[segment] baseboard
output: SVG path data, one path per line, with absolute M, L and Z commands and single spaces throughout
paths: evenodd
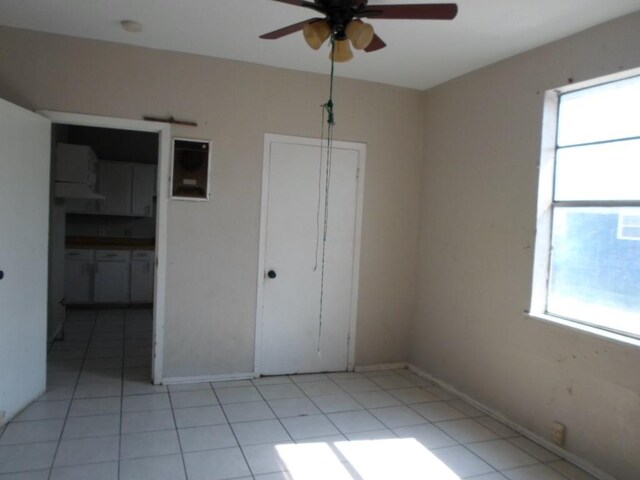
M 216 382 L 223 381 L 244 380 L 256 378 L 255 377 L 254 373 L 241 373 L 237 374 L 231 374 L 211 375 L 199 376 L 177 377 L 167 377 L 162 379 L 161 383 L 162 385 L 183 384 L 193 383 Z
M 408 368 L 408 364 L 405 362 L 400 362 L 398 363 L 383 364 L 364 366 L 356 366 L 354 371 L 359 373 L 368 372 L 389 370 L 393 370 L 404 369 Z
M 449 384 L 411 364 L 407 364 L 407 368 L 412 372 L 424 379 L 457 396 L 484 413 L 509 427 L 530 440 L 589 473 L 600 480 L 617 480 L 613 476 L 595 467 L 582 458 L 564 449 L 509 419 L 499 412 L 490 408 Z

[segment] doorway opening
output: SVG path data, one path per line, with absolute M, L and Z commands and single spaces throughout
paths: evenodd
M 166 178 L 169 161 L 169 128 L 163 124 L 48 112 L 42 112 L 52 120 L 52 150 L 49 261 L 48 356 L 53 359 L 67 359 L 80 376 L 100 383 L 125 379 L 130 376 L 137 381 L 158 384 L 162 383 L 162 358 L 164 314 L 164 270 L 167 188 L 159 179 Z

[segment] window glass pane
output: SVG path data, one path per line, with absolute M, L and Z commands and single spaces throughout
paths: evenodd
M 558 145 L 562 146 L 579 144 L 614 139 L 634 137 L 640 136 L 640 76 L 562 95 L 560 101 L 558 123 Z
M 548 313 L 603 326 L 610 329 L 640 336 L 640 242 L 621 239 L 618 234 L 620 215 L 640 215 L 640 210 L 631 208 L 568 208 L 556 207 L 554 211 L 551 266 L 547 308 Z
M 562 148 L 557 151 L 556 157 L 555 200 L 640 200 L 640 140 L 632 140 L 587 146 Z

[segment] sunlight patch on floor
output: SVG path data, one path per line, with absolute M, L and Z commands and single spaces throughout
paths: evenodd
M 324 480 L 329 478 L 333 480 L 387 480 L 391 478 L 401 478 L 405 480 L 429 478 L 431 480 L 461 480 L 446 465 L 415 439 L 407 438 L 403 439 L 385 439 L 377 440 L 325 442 L 297 444 L 284 444 L 275 446 L 286 467 L 291 480 Z M 349 466 L 353 468 L 353 472 L 348 471 Z M 342 463 L 345 459 L 349 463 Z

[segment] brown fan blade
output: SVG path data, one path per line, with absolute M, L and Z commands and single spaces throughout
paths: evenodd
M 365 17 L 377 19 L 414 19 L 437 20 L 450 20 L 456 17 L 458 10 L 457 4 L 406 4 L 402 5 L 372 5 L 356 15 L 359 17 Z
M 274 39 L 278 39 L 285 36 L 299 31 L 303 29 L 304 25 L 310 22 L 322 20 L 318 18 L 312 18 L 307 20 L 294 24 L 282 28 L 262 35 L 259 37 L 262 39 L 268 39 L 272 40 Z
M 376 34 L 375 34 L 373 39 L 371 43 L 365 48 L 365 52 L 373 52 L 381 49 L 386 47 L 387 46 L 385 42 Z

